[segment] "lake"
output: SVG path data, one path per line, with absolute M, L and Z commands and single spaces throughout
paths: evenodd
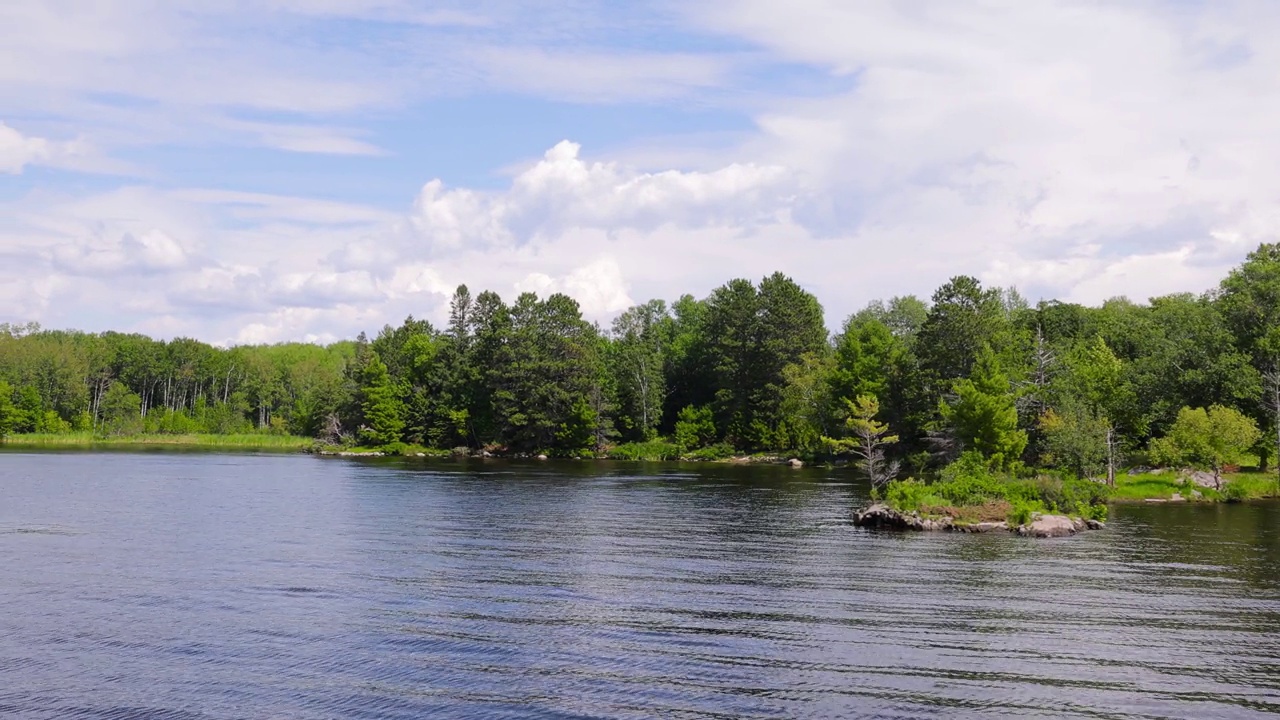
M 867 496 L 848 470 L 552 462 L 536 464 L 216 454 L 0 453 L 0 717 L 186 720 L 210 718 L 908 718 L 1005 716 L 1107 718 L 1249 718 L 1280 712 L 1280 507 L 1276 505 L 1117 507 L 1108 529 L 1055 541 L 984 535 L 872 533 L 850 526 L 850 510 Z

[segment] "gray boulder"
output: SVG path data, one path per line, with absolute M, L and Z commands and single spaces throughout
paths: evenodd
M 1038 515 L 1030 523 L 1019 528 L 1018 533 L 1022 535 L 1044 538 L 1062 537 L 1072 535 L 1085 527 L 1084 522 L 1059 515 Z

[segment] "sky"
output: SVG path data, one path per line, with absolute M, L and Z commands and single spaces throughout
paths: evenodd
M 870 300 L 911 293 L 926 298 L 951 276 L 966 274 L 1040 298 L 1090 303 L 1209 289 L 1259 243 L 1280 240 L 1280 2 L 1260 1 L 912 0 L 735 0 L 596 2 L 345 0 L 6 0 L 0 4 L 0 322 L 194 337 L 219 344 L 341 340 L 413 316 L 441 323 L 456 285 L 502 294 L 565 292 L 603 325 L 628 306 L 654 298 L 702 297 L 731 278 L 784 272 L 819 297 L 832 328 Z

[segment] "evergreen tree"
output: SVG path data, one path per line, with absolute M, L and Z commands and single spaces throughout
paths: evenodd
M 847 438 L 823 438 L 830 448 L 838 454 L 845 452 L 853 453 L 858 459 L 858 464 L 870 481 L 873 489 L 880 488 L 895 478 L 899 470 L 899 462 L 886 460 L 885 448 L 898 442 L 898 436 L 889 434 L 889 426 L 875 419 L 881 409 L 876 396 L 863 394 L 853 400 L 845 399 L 848 416 L 845 424 L 852 436 Z
M 1004 375 L 994 354 L 988 346 L 980 350 L 970 377 L 956 382 L 953 387 L 956 399 L 940 403 L 940 416 L 950 425 L 963 448 L 974 450 L 986 457 L 996 466 L 1007 467 L 1018 461 L 1027 443 L 1027 434 L 1018 427 L 1018 415 L 1008 378 Z
M 370 351 L 368 360 L 360 374 L 361 410 L 365 423 L 360 430 L 362 441 L 374 446 L 385 446 L 402 441 L 402 433 L 405 425 L 403 417 L 403 406 L 387 367 L 375 351 Z

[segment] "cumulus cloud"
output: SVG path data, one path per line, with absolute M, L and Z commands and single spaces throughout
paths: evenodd
M 782 166 L 737 163 L 709 172 L 638 172 L 613 163 L 583 161 L 578 144 L 564 140 L 546 152 L 542 159 L 516 176 L 507 192 L 486 194 L 466 189 L 446 190 L 439 180 L 427 183 L 418 197 L 412 223 L 436 249 L 517 244 L 541 236 L 558 234 L 572 228 L 637 228 L 652 230 L 660 226 L 697 227 L 715 224 L 751 224 L 770 221 L 786 210 L 797 191 L 795 180 Z
M 139 235 L 126 233 L 118 237 L 92 237 L 54 247 L 52 254 L 54 267 L 68 274 L 95 276 L 106 274 L 153 273 L 178 270 L 187 267 L 191 260 L 187 252 L 180 243 L 160 230 L 153 229 Z
M 1245 3 L 1195 5 L 1050 3 L 980 5 L 972 3 L 858 3 L 806 0 L 781 6 L 764 0 L 698 5 L 692 10 L 707 27 L 748 39 L 785 61 L 804 63 L 850 79 L 850 90 L 773 107 L 758 116 L 762 133 L 751 146 L 762 156 L 817 176 L 828 204 L 805 209 L 805 223 L 876 258 L 885 245 L 910 253 L 914 270 L 936 284 L 947 271 L 981 273 L 996 281 L 1020 277 L 1037 283 L 1032 292 L 1093 298 L 1106 293 L 1200 290 L 1213 283 L 1226 262 L 1203 262 L 1205 255 L 1220 255 L 1217 236 L 1227 231 L 1242 239 L 1229 258 L 1237 261 L 1247 246 L 1276 237 L 1280 215 L 1273 188 L 1280 179 L 1280 149 L 1266 120 L 1280 110 L 1280 78 L 1272 70 L 1280 59 L 1272 39 L 1280 28 L 1280 13 L 1270 6 Z M 1137 263 L 1178 269 L 1156 274 L 1139 286 L 1118 281 Z M 1192 225 L 1200 226 L 1194 238 L 1177 234 Z M 1091 290 L 1075 287 L 1087 277 Z M 1188 243 L 1192 252 L 1173 252 Z
M 555 293 L 563 293 L 576 299 L 587 316 L 599 318 L 614 315 L 635 304 L 627 292 L 627 284 L 616 261 L 611 258 L 602 258 L 555 278 L 540 272 L 531 273 L 515 284 L 514 289 L 520 292 L 533 292 L 543 297 Z
M 102 291 L 159 328 L 237 340 L 347 336 L 408 314 L 440 320 L 453 286 L 572 294 L 590 318 L 603 320 L 633 301 L 707 292 L 726 279 L 786 271 L 823 299 L 831 325 L 869 299 L 912 291 L 926 296 L 949 276 L 965 272 L 1039 296 L 1085 301 L 1206 289 L 1255 245 L 1280 236 L 1280 144 L 1269 125 L 1280 109 L 1280 8 L 1251 3 L 922 3 L 738 0 L 688 4 L 656 26 L 699 40 L 675 54 L 618 43 L 600 18 L 511 6 L 529 28 L 518 43 L 503 41 L 513 21 L 375 0 L 277 4 L 271 12 L 318 22 L 327 17 L 464 26 L 480 40 L 442 74 L 435 61 L 410 52 L 399 66 L 383 56 L 256 44 L 237 62 L 156 63 L 202 22 L 257 7 L 228 0 L 186 13 L 120 3 L 64 25 L 39 2 L 0 8 L 0 86 L 17 98 L 35 98 L 24 79 L 45 60 L 50 98 L 96 89 L 213 122 L 250 145 L 332 154 L 379 153 L 374 134 L 350 124 L 357 112 L 407 102 L 404 79 L 450 92 L 505 90 L 570 102 L 719 103 L 751 119 L 728 130 L 670 140 L 639 133 L 630 146 L 583 149 L 567 139 L 517 167 L 503 188 L 455 187 L 436 179 L 404 190 L 398 211 L 282 193 L 128 187 L 71 199 L 37 196 L 0 208 L 0 239 L 17 259 L 0 278 L 47 277 L 24 311 L 76 320 L 73 305 L 100 280 L 149 274 L 147 297 L 116 287 Z M 0 173 L 55 160 L 56 144 L 0 126 Z M 822 78 L 801 93 L 790 78 Z M 196 81 L 173 83 L 177 66 Z M 45 46 L 30 39 L 61 33 Z
M 20 174 L 27 165 L 57 165 L 66 163 L 84 152 L 83 143 L 78 141 L 58 142 L 39 137 L 27 136 L 0 121 L 0 173 Z

